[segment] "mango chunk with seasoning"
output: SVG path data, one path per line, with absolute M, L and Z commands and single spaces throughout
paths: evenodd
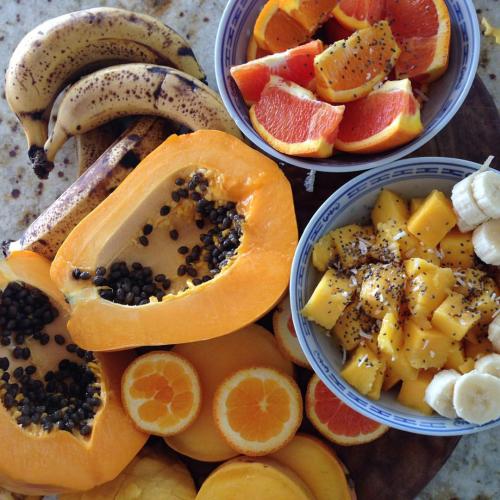
M 440 251 L 442 255 L 442 265 L 454 268 L 471 268 L 474 264 L 474 248 L 472 242 L 472 232 L 462 233 L 458 229 L 453 229 L 440 241 Z
M 367 335 L 371 330 L 374 323 L 374 320 L 365 313 L 360 306 L 359 301 L 352 301 L 346 308 L 334 326 L 332 331 L 340 343 L 343 348 L 349 351 L 357 347 L 363 338 L 363 335 Z
M 380 398 L 382 387 L 384 380 L 386 368 L 386 364 L 383 359 L 379 359 L 380 365 L 376 373 L 375 379 L 373 385 L 371 389 L 367 394 L 368 397 L 374 400 L 379 400 Z
M 408 221 L 409 213 L 407 203 L 402 197 L 391 191 L 386 189 L 382 189 L 376 201 L 371 213 L 372 223 L 376 228 L 378 224 L 392 220 L 399 224 L 404 224 Z
M 404 338 L 403 331 L 397 315 L 393 312 L 389 312 L 384 315 L 378 336 L 378 349 L 385 354 L 391 357 L 395 356 L 402 346 Z
M 399 382 L 403 380 L 415 380 L 418 375 L 418 370 L 412 367 L 409 362 L 406 351 L 404 349 L 400 349 L 395 355 L 391 356 L 384 355 L 386 363 L 386 371 L 384 376 L 383 389 L 388 390 L 390 389 Z
M 471 307 L 481 315 L 479 322 L 478 322 L 480 326 L 486 326 L 491 322 L 494 316 L 500 308 L 500 290 L 492 278 L 485 278 L 483 281 L 483 291 L 476 296 L 472 295 L 470 298 L 471 302 Z
M 410 201 L 410 214 L 414 214 L 421 206 L 423 203 L 425 199 L 426 198 L 422 198 L 416 197 L 417 198 L 412 198 Z
M 313 266 L 319 271 L 324 272 L 328 269 L 329 262 L 335 257 L 336 253 L 333 244 L 333 231 L 331 231 L 318 240 L 313 246 L 312 259 Z
M 409 231 L 427 247 L 435 247 L 444 237 L 457 223 L 457 219 L 453 209 L 451 201 L 441 192 L 437 190 L 433 190 L 426 198 L 423 203 L 409 219 L 407 225 Z
M 466 296 L 474 295 L 478 295 L 485 290 L 486 282 L 489 279 L 486 273 L 477 269 L 467 268 L 469 269 L 455 269 L 453 270 L 456 282 L 453 288 L 453 291 L 460 293 Z
M 326 272 L 318 284 L 308 302 L 302 310 L 303 316 L 310 320 L 327 329 L 331 330 L 350 301 L 354 288 L 349 278 L 335 270 L 331 269 Z
M 481 316 L 479 312 L 471 310 L 470 303 L 463 294 L 452 292 L 436 309 L 432 316 L 431 323 L 435 328 L 448 335 L 455 341 L 461 340 L 466 334 L 479 320 Z
M 373 388 L 378 371 L 382 368 L 382 363 L 379 359 L 376 354 L 372 352 L 369 348 L 363 346 L 359 346 L 354 353 L 341 372 L 341 374 L 345 380 L 362 394 L 367 395 Z
M 343 269 L 349 269 L 358 266 L 367 262 L 371 246 L 373 242 L 373 228 L 370 226 L 363 227 L 356 224 L 350 224 L 334 230 L 332 233 L 333 246 L 337 257 Z
M 397 398 L 399 402 L 426 415 L 433 415 L 433 410 L 425 401 L 425 392 L 433 377 L 432 373 L 421 372 L 415 380 L 404 380 Z
M 446 362 L 451 347 L 452 341 L 450 336 L 435 329 L 426 329 L 422 328 L 414 321 L 411 319 L 406 321 L 405 326 L 405 341 L 404 346 L 410 365 L 417 369 L 441 368 Z
M 404 287 L 404 274 L 400 266 L 388 264 L 368 264 L 363 274 L 363 279 L 360 292 L 360 301 L 365 312 L 376 319 L 382 319 L 387 312 L 397 312 L 399 309 Z

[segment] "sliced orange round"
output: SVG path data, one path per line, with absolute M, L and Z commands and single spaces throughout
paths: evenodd
M 400 50 L 389 25 L 386 21 L 380 21 L 372 26 L 353 33 L 349 38 L 336 42 L 315 58 L 315 68 L 317 92 L 320 97 L 329 102 L 336 103 L 343 103 L 352 101 L 365 96 L 390 73 L 398 58 Z
M 167 351 L 154 351 L 141 356 L 134 360 L 127 368 L 122 377 L 122 402 L 129 415 L 138 428 L 148 433 L 163 436 L 173 435 L 186 429 L 197 417 L 201 407 L 201 392 L 198 374 L 190 362 L 177 354 Z
M 260 48 L 256 41 L 254 36 L 252 34 L 247 47 L 246 60 L 248 62 L 253 61 L 253 60 L 267 56 L 271 54 L 270 52 Z
M 303 26 L 311 36 L 328 18 L 332 17 L 332 12 L 337 3 L 338 0 L 279 0 L 279 8 L 288 14 Z
M 344 109 L 344 106 L 333 106 L 327 103 L 317 100 L 311 92 L 291 82 L 286 81 L 276 76 L 271 76 L 270 80 L 262 92 L 259 101 L 250 108 L 250 120 L 257 133 L 270 145 L 279 152 L 295 156 L 325 158 L 332 155 L 333 148 Z
M 358 413 L 346 405 L 329 390 L 315 373 L 309 381 L 306 393 L 306 413 L 313 426 L 326 438 L 334 443 L 345 446 L 363 444 L 373 441 L 387 432 L 388 427 L 378 423 Z
M 305 368 L 311 368 L 309 363 L 303 352 L 299 342 L 297 338 L 292 319 L 291 313 L 289 296 L 287 295 L 279 304 L 273 314 L 273 329 L 278 346 L 283 355 L 296 364 Z
M 347 104 L 339 130 L 335 146 L 337 150 L 354 153 L 374 153 L 384 151 L 405 144 L 420 135 L 424 131 L 420 116 L 420 105 L 413 95 L 410 80 L 406 79 L 397 81 L 387 81 L 378 89 L 371 92 L 367 97 Z
M 385 16 L 385 0 L 340 0 L 333 11 L 333 15 L 338 22 L 347 29 L 354 30 L 362 29 L 368 27 L 378 21 L 382 20 Z
M 449 12 L 444 0 L 387 0 L 387 17 L 390 23 L 394 35 L 400 46 L 402 53 L 396 64 L 396 75 L 397 79 L 408 78 L 429 82 L 436 80 L 447 70 L 451 30 Z
M 278 450 L 293 438 L 302 421 L 302 399 L 300 391 L 294 380 L 284 373 L 272 368 L 262 367 L 255 367 L 239 370 L 225 380 L 216 391 L 213 403 L 214 419 L 219 430 L 230 446 L 237 451 L 246 455 L 255 456 L 262 456 Z
M 285 12 L 279 8 L 279 0 L 268 0 L 261 11 L 254 25 L 253 35 L 259 47 L 272 53 L 280 52 L 299 45 L 308 40 L 309 34 L 307 30 L 299 23 Z

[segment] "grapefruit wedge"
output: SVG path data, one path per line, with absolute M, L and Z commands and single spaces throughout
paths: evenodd
M 353 31 L 365 28 L 385 18 L 385 8 L 386 0 L 340 0 L 333 11 L 334 18 L 344 27 Z
M 397 79 L 406 78 L 429 82 L 436 80 L 446 71 L 448 63 L 451 27 L 448 9 L 444 0 L 387 0 L 387 16 L 394 34 L 402 51 L 401 55 L 396 64 L 396 75 Z
M 271 76 L 270 80 L 263 91 L 259 102 L 250 108 L 250 117 L 253 127 L 266 142 L 278 151 L 288 155 L 319 158 L 325 158 L 332 155 L 339 124 L 342 118 L 344 106 L 334 106 L 317 100 L 313 93 L 293 83 L 276 76 Z
M 311 87 L 315 77 L 314 70 L 314 57 L 323 51 L 323 44 L 320 40 L 316 40 L 280 53 L 270 55 L 230 68 L 231 75 L 235 81 L 246 103 L 250 105 L 258 101 L 264 88 L 269 81 L 272 75 L 278 75 L 285 79 L 296 83 L 306 88 Z
M 390 73 L 398 58 L 400 50 L 387 21 L 381 21 L 372 26 L 355 32 L 347 39 L 338 41 L 329 47 L 315 58 L 316 89 L 319 96 L 326 101 L 333 103 L 343 103 L 352 101 L 368 95 L 375 85 L 380 82 Z
M 290 48 L 295 47 L 303 43 L 309 39 L 309 32 L 297 21 L 279 8 L 279 0 L 268 0 L 261 11 L 255 23 L 254 28 L 253 35 L 259 47 L 272 53 L 281 52 Z
M 373 91 L 365 98 L 346 104 L 345 108 L 344 117 L 340 125 L 335 148 L 341 151 L 353 153 L 374 153 L 384 151 L 405 144 L 421 134 L 424 129 L 420 117 L 420 105 L 413 95 L 410 81 L 406 79 L 398 81 L 387 81 L 378 89 Z
M 375 440 L 387 431 L 388 427 L 369 419 L 353 410 L 334 395 L 319 378 L 315 373 L 308 383 L 305 403 L 307 416 L 315 428 L 326 438 L 334 443 L 345 446 L 349 446 L 367 443 Z
M 332 16 L 332 12 L 337 3 L 338 0 L 279 0 L 279 8 L 297 21 L 312 35 L 318 28 L 322 24 L 329 18 Z

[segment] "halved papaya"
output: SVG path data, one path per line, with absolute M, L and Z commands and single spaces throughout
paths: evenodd
M 86 490 L 113 479 L 123 470 L 143 446 L 148 436 L 138 431 L 124 411 L 120 399 L 120 383 L 122 372 L 134 356 L 130 353 L 94 354 L 73 344 L 65 327 L 70 312 L 63 296 L 49 278 L 50 262 L 32 251 L 14 252 L 5 260 L 0 261 L 0 443 L 0 484 L 17 493 L 35 495 L 51 494 L 76 490 Z
M 70 304 L 71 312 L 68 328 L 74 340 L 87 350 L 106 351 L 141 346 L 180 343 L 209 339 L 235 331 L 262 316 L 275 305 L 287 287 L 291 263 L 298 236 L 290 183 L 274 162 L 230 135 L 219 131 L 201 130 L 191 134 L 170 137 L 135 168 L 119 187 L 75 228 L 60 248 L 51 267 L 51 276 Z

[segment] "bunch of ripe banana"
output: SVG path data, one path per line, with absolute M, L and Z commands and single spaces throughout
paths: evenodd
M 25 36 L 14 51 L 7 70 L 5 90 L 7 102 L 20 121 L 28 140 L 28 153 L 37 176 L 44 179 L 49 176 L 57 152 L 71 136 L 76 136 L 81 177 L 46 211 L 35 221 L 14 248 L 34 249 L 51 259 L 70 230 L 124 179 L 132 167 L 179 127 L 190 130 L 205 128 L 222 130 L 240 137 L 239 131 L 225 109 L 218 95 L 202 82 L 205 77 L 188 43 L 176 32 L 155 18 L 120 9 L 103 7 L 74 12 L 46 21 Z M 108 125 L 111 121 L 132 115 L 139 116 L 121 135 Z M 63 94 L 51 134 L 48 127 L 53 104 L 63 89 Z

